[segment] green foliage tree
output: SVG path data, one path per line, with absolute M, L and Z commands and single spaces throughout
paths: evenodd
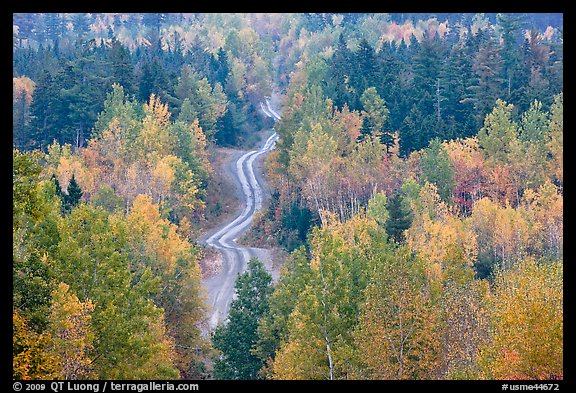
M 423 154 L 420 161 L 422 169 L 422 180 L 427 181 L 436 185 L 439 194 L 444 202 L 451 203 L 452 191 L 455 186 L 454 178 L 454 170 L 448 154 L 444 149 L 441 142 L 438 138 L 436 138 L 430 141 L 428 148 L 424 149 Z
M 497 100 L 492 112 L 486 115 L 483 126 L 478 133 L 478 141 L 484 152 L 486 158 L 495 163 L 505 164 L 507 161 L 507 154 L 510 150 L 510 145 L 518 136 L 517 124 L 512 119 L 512 113 L 513 105 L 507 103 L 501 100 Z
M 219 379 L 256 379 L 263 364 L 262 360 L 252 352 L 258 338 L 257 331 L 259 321 L 268 309 L 268 299 L 271 292 L 270 284 L 272 279 L 261 261 L 256 258 L 251 258 L 248 263 L 248 271 L 238 276 L 235 286 L 236 299 L 231 303 L 228 321 L 223 325 L 217 328 L 212 338 L 213 346 L 221 351 L 221 355 L 214 361 L 214 378 Z
M 94 362 L 95 371 L 99 378 L 141 379 L 152 378 L 176 378 L 179 374 L 173 364 L 172 343 L 166 335 L 162 310 L 155 306 L 151 299 L 151 295 L 158 290 L 158 283 L 149 270 L 138 276 L 131 273 L 128 261 L 128 253 L 123 250 L 126 244 L 126 229 L 112 217 L 102 209 L 82 204 L 59 222 L 58 227 L 61 240 L 58 245 L 58 256 L 59 262 L 55 268 L 55 275 L 68 285 L 82 303 L 89 299 L 96 304 L 92 317 L 92 325 L 97 339 L 95 343 L 93 356 L 99 359 Z
M 289 318 L 297 303 L 299 295 L 306 287 L 312 274 L 305 247 L 302 246 L 291 253 L 283 268 L 281 275 L 269 298 L 269 308 L 260 319 L 257 330 L 258 339 L 254 347 L 254 352 L 262 362 L 263 366 L 260 372 L 261 375 L 267 378 L 271 378 L 271 362 L 280 347 L 281 343 L 287 341 L 289 337 Z
M 42 332 L 47 323 L 48 308 L 50 304 L 50 294 L 53 288 L 53 254 L 60 238 L 56 226 L 59 218 L 60 210 L 53 183 L 40 181 L 41 168 L 40 164 L 41 154 L 37 151 L 30 153 L 22 153 L 17 150 L 13 150 L 13 297 L 14 307 L 26 321 L 26 326 L 37 332 Z
M 110 186 L 104 184 L 99 187 L 97 192 L 91 197 L 91 204 L 95 206 L 100 207 L 112 214 L 119 212 L 124 208 L 125 204 L 124 198 L 116 194 Z
M 383 144 L 388 146 L 392 146 L 393 140 L 390 134 L 384 130 L 384 125 L 387 123 L 389 115 L 389 111 L 386 105 L 385 100 L 378 95 L 376 88 L 370 87 L 365 90 L 360 98 L 360 100 L 364 109 L 365 119 L 369 119 L 367 123 L 363 122 L 363 125 L 361 131 L 363 135 L 368 134 L 378 136 Z M 365 128 L 369 128 L 369 130 L 365 130 Z
M 369 278 L 370 264 L 375 254 L 383 252 L 388 247 L 382 230 L 375 221 L 357 216 L 344 223 L 333 221 L 327 222 L 322 229 L 315 229 L 310 242 L 311 250 L 310 273 L 303 291 L 299 294 L 297 303 L 288 319 L 288 337 L 281 344 L 272 365 L 272 378 L 277 379 L 344 379 L 353 375 L 355 361 L 353 338 L 353 331 L 359 320 L 365 289 Z
M 388 205 L 388 200 L 384 192 L 380 192 L 374 194 L 372 199 L 368 203 L 366 210 L 367 217 L 374 219 L 380 226 L 384 227 L 389 218 L 389 213 L 387 209 Z

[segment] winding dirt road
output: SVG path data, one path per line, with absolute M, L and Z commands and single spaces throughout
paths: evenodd
M 232 168 L 232 174 L 241 186 L 245 204 L 243 210 L 235 219 L 206 238 L 205 243 L 219 250 L 223 257 L 222 269 L 220 273 L 207 279 L 203 283 L 207 291 L 208 299 L 208 304 L 210 308 L 209 325 L 210 330 L 214 329 L 217 325 L 225 320 L 234 294 L 234 286 L 237 275 L 245 270 L 248 260 L 253 256 L 257 256 L 254 250 L 238 245 L 236 241 L 247 229 L 251 223 L 255 212 L 261 208 L 263 198 L 262 187 L 254 173 L 254 162 L 257 158 L 273 149 L 279 136 L 274 132 L 260 149 L 247 152 L 238 158 Z M 270 107 L 270 101 L 266 98 L 266 105 L 261 104 L 262 111 L 269 117 L 280 120 L 280 115 Z

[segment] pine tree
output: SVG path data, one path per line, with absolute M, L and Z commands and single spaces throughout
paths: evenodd
M 229 145 L 234 146 L 237 142 L 237 135 L 236 135 L 238 131 L 235 126 L 234 122 L 233 113 L 229 106 L 226 111 L 222 117 L 218 119 L 216 126 L 217 130 L 215 134 L 216 142 L 220 145 Z
M 362 120 L 362 125 L 360 130 L 360 134 L 357 139 L 358 141 L 362 141 L 366 138 L 372 135 L 373 131 L 373 126 L 368 116 L 364 116 Z
M 424 115 L 418 106 L 414 103 L 404 119 L 399 133 L 400 139 L 400 151 L 403 156 L 407 156 L 411 152 L 415 150 L 419 150 L 425 147 L 430 139 L 435 126 L 436 121 L 434 115 Z
M 400 72 L 403 66 L 399 57 L 398 48 L 393 40 L 389 45 L 385 43 L 378 54 L 381 67 L 382 81 L 379 89 L 390 111 L 389 116 L 390 130 L 399 130 L 405 111 L 402 104 L 406 101 L 402 92 L 402 88 L 400 80 Z
M 466 45 L 453 47 L 445 64 L 443 74 L 443 78 L 447 84 L 444 93 L 446 100 L 444 104 L 444 112 L 446 115 L 446 127 L 453 133 L 454 137 L 469 137 L 475 135 L 477 130 L 473 115 L 473 106 L 471 102 L 464 102 L 462 101 L 466 96 L 472 83 L 472 62 L 471 58 L 466 52 Z

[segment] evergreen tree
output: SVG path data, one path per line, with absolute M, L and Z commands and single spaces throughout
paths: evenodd
M 61 212 L 66 215 L 70 213 L 72 209 L 78 205 L 83 194 L 82 190 L 75 179 L 74 173 L 71 178 L 66 192 L 63 192 L 59 183 L 58 179 L 53 175 L 51 179 L 55 186 L 56 194 L 61 200 Z
M 51 178 L 51 180 L 55 185 L 55 195 L 57 195 L 62 201 L 65 195 L 66 195 L 62 190 L 59 182 L 55 175 L 53 174 Z
M 87 13 L 74 13 L 72 16 L 72 22 L 75 30 L 80 38 L 83 38 L 90 30 L 90 20 Z
M 227 79 L 230 72 L 230 68 L 228 58 L 226 52 L 223 48 L 219 48 L 217 56 L 218 60 L 217 61 L 217 66 L 215 76 L 215 82 L 221 82 L 222 86 L 226 86 Z
M 435 127 L 435 119 L 433 115 L 425 116 L 415 102 L 405 118 L 399 131 L 400 143 L 400 152 L 403 156 L 407 156 L 410 152 L 424 148 L 428 143 L 432 135 L 432 131 Z
M 349 75 L 350 84 L 356 92 L 351 102 L 349 97 L 348 103 L 351 110 L 359 109 L 361 106 L 360 96 L 368 87 L 380 85 L 379 66 L 375 52 L 366 39 L 362 39 L 357 49 L 354 53 L 351 59 L 351 71 Z
M 524 15 L 519 15 L 507 13 L 499 13 L 496 16 L 498 26 L 500 30 L 502 42 L 501 57 L 502 55 L 502 79 L 504 83 L 506 100 L 512 100 L 517 97 L 519 65 L 520 52 L 518 47 L 519 41 L 519 35 L 523 26 L 522 20 Z
M 108 56 L 108 60 L 110 61 L 112 70 L 113 81 L 121 85 L 129 95 L 134 93 L 134 68 L 131 62 L 130 53 L 128 49 L 122 45 L 123 44 L 114 37 L 112 41 Z
M 502 80 L 501 76 L 502 64 L 502 58 L 500 54 L 500 49 L 493 38 L 488 37 L 480 48 L 473 61 L 473 84 L 468 88 L 469 93 L 463 100 L 464 104 L 469 102 L 473 104 L 476 123 L 476 128 L 480 128 L 482 124 L 484 117 L 493 107 L 497 99 L 502 96 Z
M 29 143 L 34 147 L 38 147 L 45 146 L 53 141 L 56 135 L 55 124 L 51 110 L 54 102 L 57 97 L 56 88 L 52 75 L 48 71 L 44 71 L 40 76 L 33 94 L 33 98 L 30 109 L 32 119 L 30 127 L 30 138 L 33 140 Z
M 445 112 L 443 108 L 448 81 L 443 78 L 444 74 L 444 64 L 447 53 L 444 43 L 436 34 L 433 38 L 426 32 L 417 46 L 413 49 L 412 68 L 414 76 L 412 89 L 409 94 L 413 99 L 423 118 L 422 122 L 429 126 L 420 130 L 418 149 L 428 145 L 429 140 L 436 136 L 443 136 L 443 132 Z
M 227 107 L 226 111 L 222 117 L 218 119 L 216 126 L 216 131 L 215 135 L 216 141 L 219 145 L 229 145 L 234 146 L 237 142 L 237 135 L 238 131 L 235 126 L 234 122 L 233 113 L 230 107 Z
M 45 17 L 46 28 L 47 38 L 53 41 L 55 46 L 57 42 L 62 35 L 64 27 L 63 24 L 63 20 L 60 13 L 47 13 Z
M 141 66 L 138 81 L 139 79 L 138 88 L 138 97 L 141 102 L 145 102 L 149 100 L 151 94 L 153 93 L 164 101 L 168 101 L 167 97 L 168 95 L 168 77 L 164 68 L 156 57 L 151 60 L 144 60 L 144 62 Z
M 87 137 L 97 118 L 98 114 L 102 109 L 106 91 L 110 86 L 110 79 L 107 74 L 106 63 L 94 53 L 94 42 L 92 41 L 78 49 L 82 53 L 69 62 L 64 73 L 59 76 L 62 81 L 59 104 L 60 110 L 57 115 L 61 115 L 60 136 L 61 143 L 69 143 L 76 147 L 83 146 Z
M 214 346 L 223 353 L 214 363 L 214 378 L 219 379 L 256 379 L 258 372 L 263 364 L 262 360 L 253 354 L 252 350 L 258 339 L 257 330 L 259 319 L 268 311 L 268 298 L 271 292 L 270 284 L 272 279 L 261 261 L 256 258 L 251 258 L 248 263 L 248 271 L 238 276 L 235 286 L 236 299 L 232 302 L 227 323 L 217 328 L 212 339 Z
M 69 206 L 69 210 L 70 209 L 78 205 L 83 194 L 82 190 L 75 179 L 75 175 L 73 174 L 67 189 L 67 196 L 64 202 Z
M 388 200 L 387 209 L 389 214 L 385 226 L 386 232 L 391 240 L 393 240 L 397 243 L 400 243 L 404 241 L 404 231 L 411 227 L 413 216 L 412 209 L 408 206 L 407 202 L 401 192 L 397 192 Z
M 444 103 L 444 112 L 446 115 L 446 129 L 455 137 L 469 137 L 475 135 L 477 131 L 473 116 L 473 112 L 474 108 L 471 102 L 464 102 L 462 101 L 467 95 L 472 82 L 472 63 L 471 59 L 467 54 L 465 45 L 460 46 L 455 45 L 450 52 L 446 61 L 442 76 L 443 79 L 446 83 L 446 88 L 444 92 L 446 99 Z
M 397 46 L 393 40 L 390 44 L 384 44 L 378 55 L 380 59 L 381 69 L 381 88 L 377 89 L 381 92 L 390 111 L 389 116 L 390 130 L 398 130 L 404 118 L 402 115 L 405 111 L 404 104 L 407 100 L 402 93 L 402 88 L 400 80 L 400 72 L 405 65 L 401 63 Z
M 336 107 L 341 108 L 343 107 L 344 103 L 348 103 L 349 106 L 354 104 L 349 98 L 349 91 L 348 87 L 349 83 L 349 78 L 352 71 L 351 68 L 351 63 L 352 53 L 348 48 L 343 34 L 341 32 L 334 55 L 329 61 L 329 68 L 327 80 L 327 86 L 326 90 L 332 98 Z
M 367 137 L 371 136 L 373 132 L 373 126 L 368 116 L 364 116 L 362 120 L 362 125 L 360 129 L 360 134 L 357 139 L 358 141 L 362 141 Z

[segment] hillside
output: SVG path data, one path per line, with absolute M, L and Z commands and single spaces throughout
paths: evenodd
M 178 380 L 203 379 L 250 380 L 563 380 L 563 13 L 288 13 L 15 13 L 13 19 L 13 380 Z

